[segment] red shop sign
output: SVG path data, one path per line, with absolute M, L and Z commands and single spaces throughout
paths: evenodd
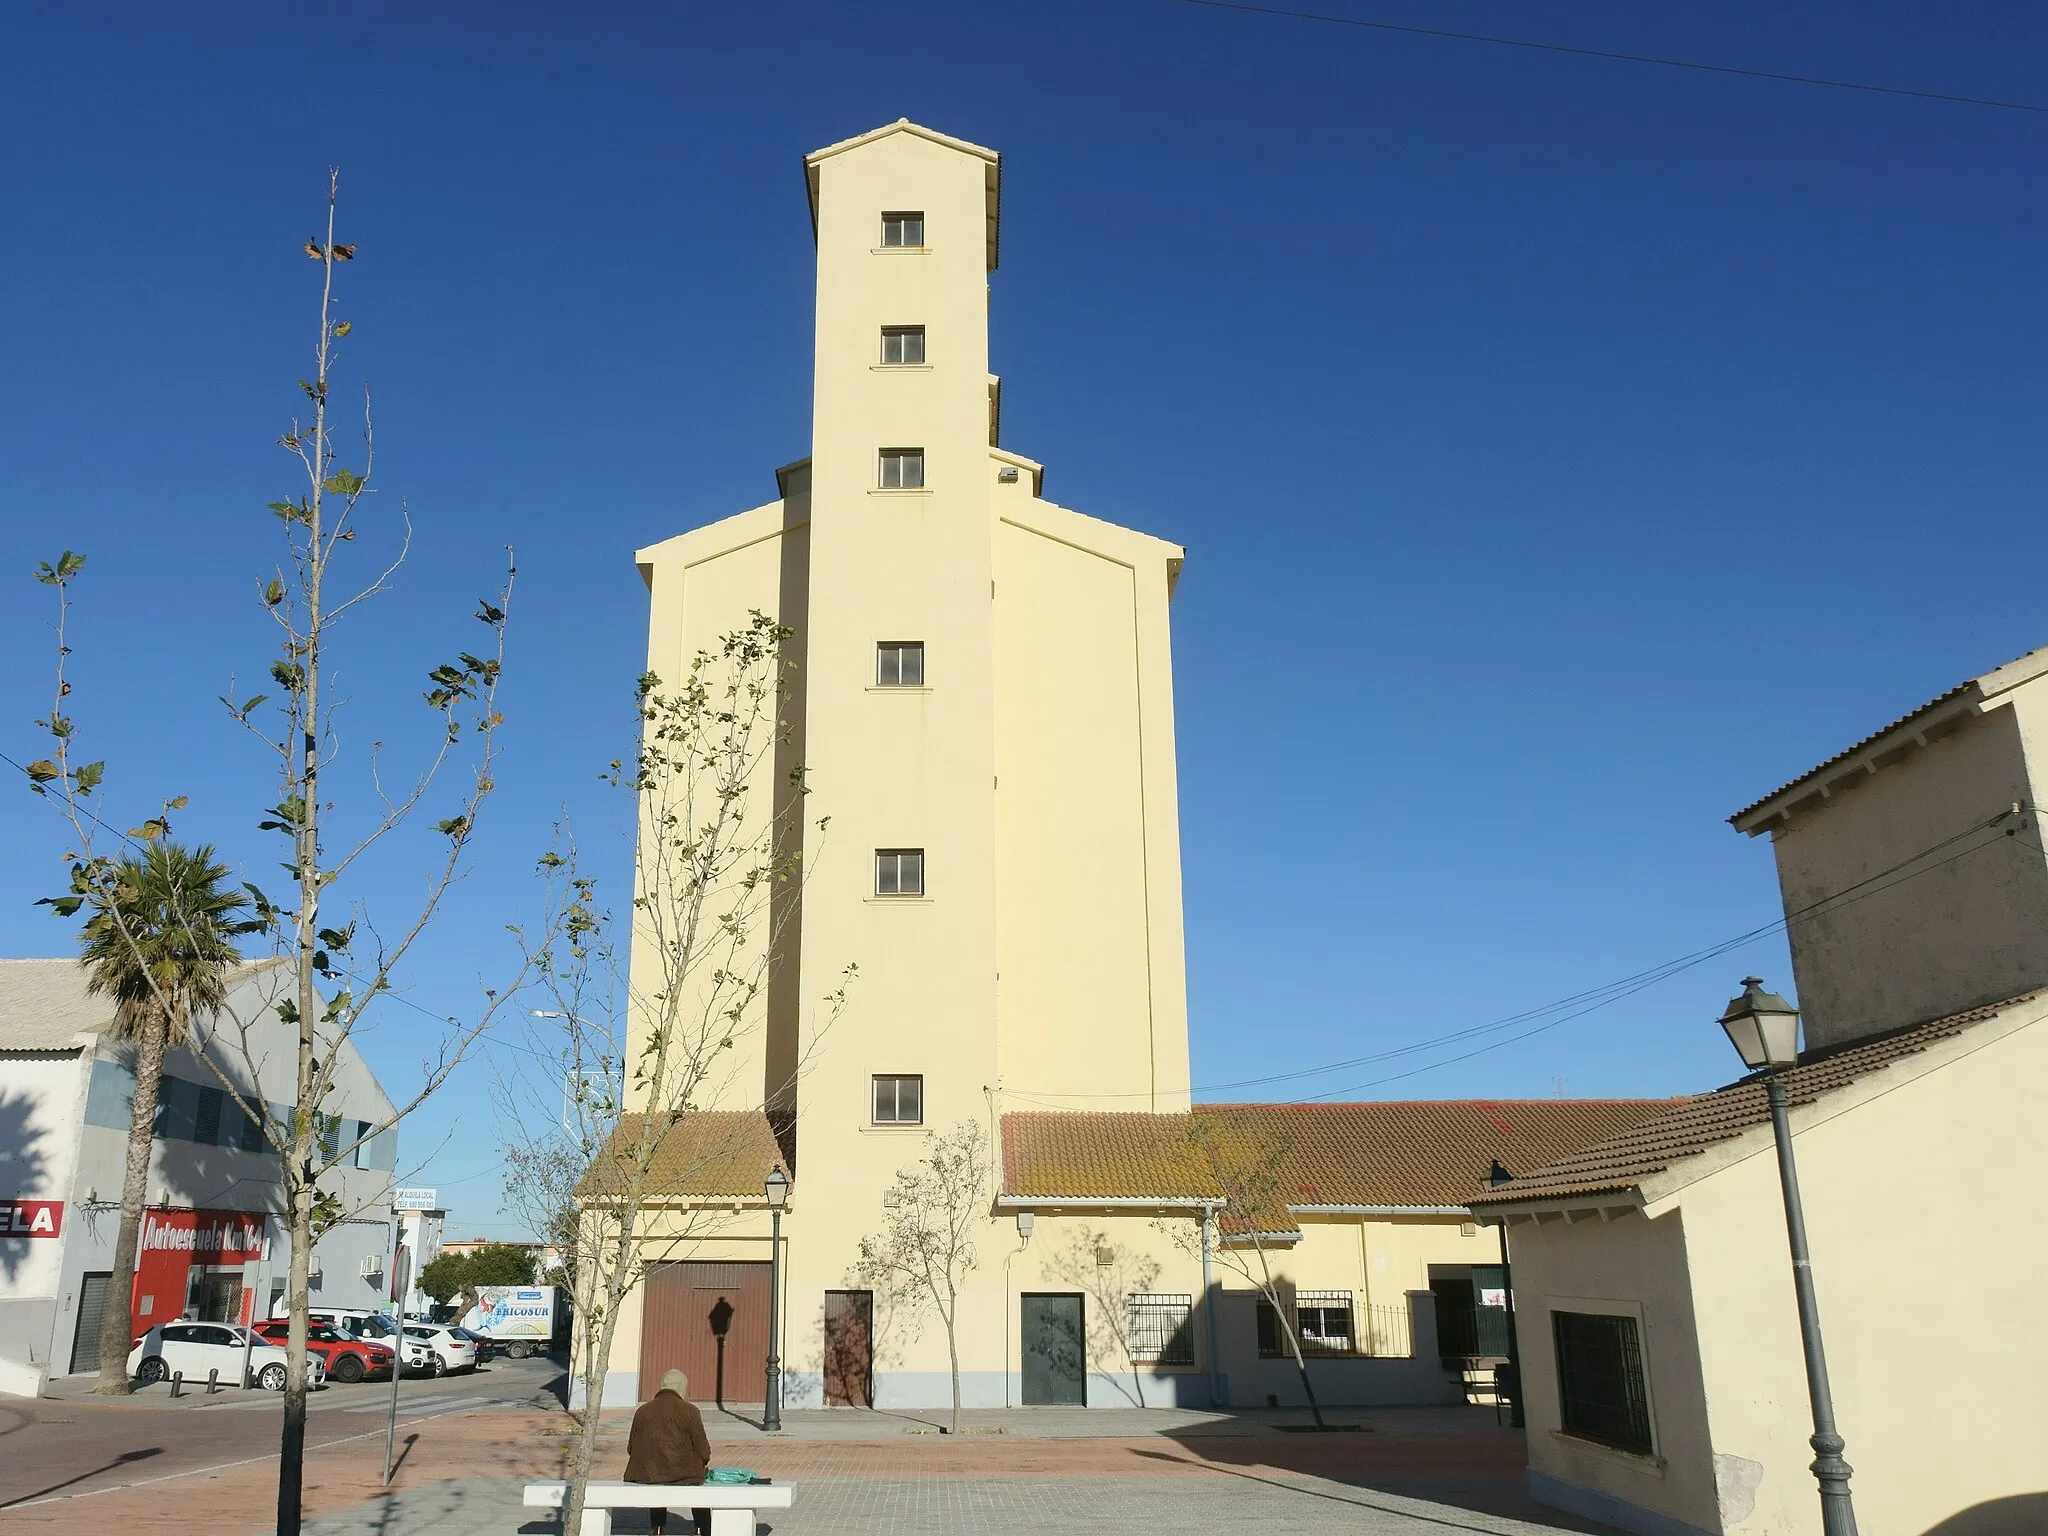
M 64 1206 L 62 1201 L 14 1199 L 0 1199 L 0 1235 L 33 1238 L 55 1238 L 61 1235 Z

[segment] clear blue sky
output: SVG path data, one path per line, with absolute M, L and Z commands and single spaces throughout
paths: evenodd
M 397 592 L 347 642 L 354 746 L 415 719 L 418 672 L 458 639 L 505 543 L 520 559 L 503 794 L 410 996 L 451 1011 L 504 969 L 503 925 L 534 909 L 524 872 L 560 805 L 596 816 L 595 772 L 622 748 L 645 619 L 633 548 L 772 497 L 771 468 L 807 451 L 811 251 L 801 154 L 903 115 L 1004 151 L 1004 244 L 992 300 L 1007 445 L 1046 462 L 1051 497 L 1189 546 L 1174 617 L 1195 1081 L 1212 1086 L 1397 1047 L 1546 1003 L 1769 922 L 1778 910 L 1768 851 L 1723 824 L 1732 809 L 1954 682 L 2048 640 L 2031 581 L 2042 488 L 2046 117 L 1414 38 L 1144 0 L 977 7 L 883 2 L 865 6 L 30 7 L 9 20 L 0 171 L 0 748 L 21 758 L 47 701 L 47 607 L 28 567 L 68 545 L 92 557 L 78 615 L 75 710 L 127 816 L 163 793 L 193 796 L 180 835 L 210 838 L 261 879 L 261 764 L 211 702 L 269 660 L 253 590 L 275 553 L 267 502 L 292 487 L 276 435 L 306 367 L 323 173 L 342 165 L 350 343 L 339 377 L 375 384 L 384 498 L 408 497 L 421 531 Z M 1688 15 L 1616 3 L 1545 7 L 1320 1 L 1323 10 L 1995 97 L 2048 98 L 2048 18 L 2036 6 L 1736 5 Z M 1790 986 L 1775 937 L 1525 1041 L 1361 1091 L 1367 1096 L 1668 1094 L 1725 1081 L 1734 1065 L 1712 1019 L 1748 967 Z M 406 1133 L 461 1230 L 501 1234 L 491 1115 L 477 1075 Z M 31 901 L 61 880 L 62 827 L 20 793 L 0 800 L 0 954 L 64 953 L 70 933 Z M 395 1088 L 416 1070 L 419 1040 L 401 1009 L 364 1042 Z M 1338 1093 L 1400 1068 L 1364 1068 L 1214 1096 Z M 402 849 L 366 888 L 387 913 L 417 879 Z

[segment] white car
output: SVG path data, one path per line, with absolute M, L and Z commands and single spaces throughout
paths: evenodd
M 435 1376 L 452 1371 L 475 1371 L 477 1364 L 477 1348 L 473 1342 L 448 1326 L 408 1321 L 404 1326 L 407 1339 L 423 1342 L 433 1351 L 434 1361 L 430 1369 Z
M 325 1321 L 343 1335 L 401 1349 L 402 1371 L 439 1375 L 437 1354 L 429 1341 L 408 1336 L 400 1338 L 390 1314 L 358 1309 L 336 1309 L 314 1308 L 308 1312 L 312 1319 Z
M 258 1339 L 251 1348 L 243 1329 L 225 1324 L 183 1321 L 157 1325 L 136 1341 L 126 1363 L 132 1379 L 145 1386 L 181 1373 L 188 1384 L 203 1384 L 214 1370 L 224 1384 L 258 1385 L 266 1390 L 282 1391 L 286 1383 L 287 1355 L 285 1349 Z M 310 1354 L 307 1363 L 309 1386 L 318 1387 L 325 1381 L 324 1361 Z M 246 1381 L 242 1374 L 245 1358 L 249 1367 Z

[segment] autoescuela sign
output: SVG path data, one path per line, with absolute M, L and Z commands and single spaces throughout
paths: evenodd
M 61 1236 L 64 1202 L 44 1200 L 0 1198 L 0 1236 L 35 1238 L 56 1238 Z

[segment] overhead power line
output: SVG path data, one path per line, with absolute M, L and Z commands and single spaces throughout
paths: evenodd
M 1194 1087 L 1194 1093 L 1219 1093 L 1317 1077 L 1430 1052 L 1476 1040 L 1486 1041 L 1473 1049 L 1342 1088 L 1305 1096 L 1304 1102 L 1335 1099 L 1461 1062 L 1555 1029 L 1717 957 L 1794 926 L 1832 913 L 1994 845 L 2002 833 L 1984 841 L 1968 841 L 2036 808 L 2026 804 L 1998 812 L 1822 898 L 1773 921 L 1631 975 L 1508 1016 L 1389 1049 L 1278 1074 Z M 1058 1104 L 1043 1091 L 1004 1089 L 1004 1096 L 1061 1108 L 1076 1100 L 1129 1100 L 1149 1098 L 1149 1092 L 1099 1093 L 1057 1093 Z M 1524 1024 L 1533 1026 L 1505 1036 L 1501 1033 Z
M 1696 72 L 2029 113 L 2048 115 L 2048 105 L 1802 74 L 1563 44 L 1531 39 L 1453 30 L 1250 3 L 1246 0 L 1176 0 L 1182 4 L 1374 31 L 1662 67 Z

